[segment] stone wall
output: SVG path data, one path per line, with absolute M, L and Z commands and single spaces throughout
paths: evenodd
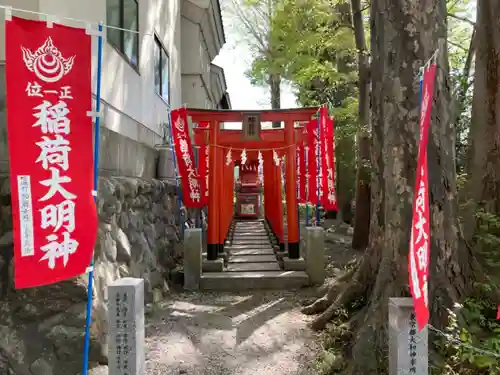
M 106 177 L 100 179 L 98 203 L 99 223 L 98 237 L 95 248 L 94 297 L 91 350 L 90 360 L 93 365 L 107 362 L 106 353 L 107 312 L 106 299 L 107 285 L 117 278 L 127 276 L 144 277 L 147 303 L 163 298 L 168 290 L 166 280 L 182 258 L 182 246 L 179 239 L 179 228 L 175 216 L 177 202 L 176 187 L 157 180 L 147 181 L 135 178 Z M 82 276 L 76 279 L 44 287 L 13 291 L 12 224 L 10 201 L 10 186 L 8 178 L 0 176 L 0 374 L 31 375 L 69 375 L 81 373 L 84 336 L 85 312 L 87 293 L 87 276 Z

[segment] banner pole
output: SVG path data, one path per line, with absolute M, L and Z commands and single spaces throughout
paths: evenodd
M 182 194 L 180 187 L 180 177 L 178 173 L 178 168 L 176 158 L 175 146 L 173 138 L 173 130 L 172 126 L 173 126 L 171 118 L 171 110 L 172 109 L 168 108 L 168 118 L 169 128 L 170 144 L 172 152 L 172 158 L 174 166 L 175 174 L 175 181 L 177 189 L 177 193 L 179 213 L 179 225 L 180 229 L 181 239 L 183 239 L 184 235 L 184 224 L 182 216 L 182 207 L 183 203 Z M 186 218 L 187 216 L 187 209 L 186 211 Z
M 320 156 L 320 152 L 318 149 L 318 145 L 316 144 L 314 145 L 317 157 L 316 156 L 317 162 L 317 174 L 316 178 L 317 180 L 317 193 L 316 214 L 316 226 L 320 226 L 320 213 L 319 209 L 320 205 L 320 180 L 321 166 L 320 164 L 321 160 Z M 321 110 L 320 112 L 317 121 L 317 139 L 319 143 L 321 141 L 320 130 L 321 114 Z
M 305 195 L 306 193 L 305 200 L 305 227 L 309 226 L 309 201 L 308 203 L 310 193 L 309 190 L 309 183 L 307 177 L 309 177 L 309 156 L 308 149 L 304 148 L 305 168 L 305 172 L 306 182 L 306 190 Z M 310 147 L 309 144 L 308 147 Z
M 100 125 L 101 84 L 102 66 L 102 49 L 103 51 L 102 35 L 103 27 L 101 22 L 98 26 L 99 35 L 98 36 L 97 74 L 96 91 L 96 104 L 95 108 L 96 114 L 94 138 L 94 200 L 97 208 L 98 174 L 99 158 Z M 85 330 L 83 368 L 82 375 L 87 375 L 88 371 L 89 352 L 90 340 L 90 329 L 92 309 L 93 287 L 93 279 L 94 255 L 92 255 L 91 263 L 89 268 L 88 277 L 88 283 Z

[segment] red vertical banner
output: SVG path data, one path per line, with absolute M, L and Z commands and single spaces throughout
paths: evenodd
M 318 199 L 318 191 L 317 178 L 318 170 L 317 166 L 318 144 L 317 120 L 312 120 L 308 122 L 306 127 L 307 131 L 307 170 L 306 177 L 307 181 L 306 184 L 307 202 L 314 204 L 316 204 Z
M 25 288 L 51 284 L 83 274 L 91 263 L 97 231 L 97 217 L 93 194 L 92 118 L 86 113 L 92 109 L 91 82 L 91 40 L 84 30 L 58 25 L 51 28 L 46 28 L 46 22 L 34 21 L 13 17 L 11 21 L 6 21 L 6 67 L 7 113 L 14 241 L 15 277 L 15 288 Z
M 320 111 L 321 125 L 321 155 L 322 159 L 321 168 L 322 184 L 321 188 L 323 192 L 321 196 L 321 203 L 325 210 L 332 211 L 338 211 L 335 188 L 334 173 L 334 139 L 333 120 L 328 118 L 328 112 L 326 107 L 322 107 Z
M 419 332 L 427 325 L 429 318 L 428 293 L 428 279 L 430 252 L 430 223 L 427 158 L 427 147 L 433 96 L 436 65 L 432 63 L 424 72 L 422 90 L 422 98 L 420 118 L 420 136 L 413 204 L 412 223 L 410 235 L 409 266 L 409 280 L 410 290 L 413 297 L 416 318 Z
M 187 116 L 187 112 L 185 108 L 180 108 L 171 112 L 172 130 L 174 141 L 176 156 L 178 171 L 180 175 L 181 179 L 183 202 L 187 208 L 199 208 L 203 207 L 201 186 L 199 177 L 194 158 L 194 154 L 189 133 Z
M 210 148 L 208 144 L 202 144 L 199 149 L 198 166 L 198 174 L 199 174 L 202 196 L 202 205 L 204 206 L 208 205 L 208 192 L 209 182 L 208 184 L 209 176 L 209 150 Z M 202 122 L 198 124 L 200 129 L 209 129 L 209 122 Z
M 306 162 L 304 149 L 305 149 L 303 140 L 297 144 L 296 151 L 297 185 L 297 203 L 306 203 L 307 199 L 306 198 Z

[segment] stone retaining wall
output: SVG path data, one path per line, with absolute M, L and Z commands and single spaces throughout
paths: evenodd
M 171 271 L 182 261 L 182 247 L 179 237 L 179 228 L 175 216 L 177 211 L 176 187 L 157 180 L 149 182 L 134 178 L 100 178 L 98 203 L 99 223 L 98 237 L 95 248 L 94 296 L 91 353 L 90 358 L 93 364 L 107 362 L 107 347 L 106 342 L 107 320 L 106 292 L 108 284 L 115 279 L 127 276 L 145 278 L 146 303 L 163 298 L 168 290 L 166 282 Z M 69 375 L 81 373 L 84 336 L 85 308 L 87 295 L 87 279 L 85 275 L 76 279 L 44 287 L 13 291 L 12 226 L 10 199 L 10 185 L 7 177 L 0 176 L 0 374 L 31 375 Z

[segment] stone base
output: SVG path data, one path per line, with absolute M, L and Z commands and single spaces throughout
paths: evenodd
M 229 254 L 226 249 L 225 251 L 219 254 L 219 256 L 223 261 L 223 262 L 226 267 L 229 259 L 230 254 Z
M 216 260 L 203 260 L 202 267 L 202 272 L 222 272 L 224 268 L 224 259 L 220 258 Z
M 283 258 L 284 265 L 284 269 L 287 271 L 304 271 L 306 268 L 306 266 L 304 258 L 295 259 L 291 259 L 287 257 Z

